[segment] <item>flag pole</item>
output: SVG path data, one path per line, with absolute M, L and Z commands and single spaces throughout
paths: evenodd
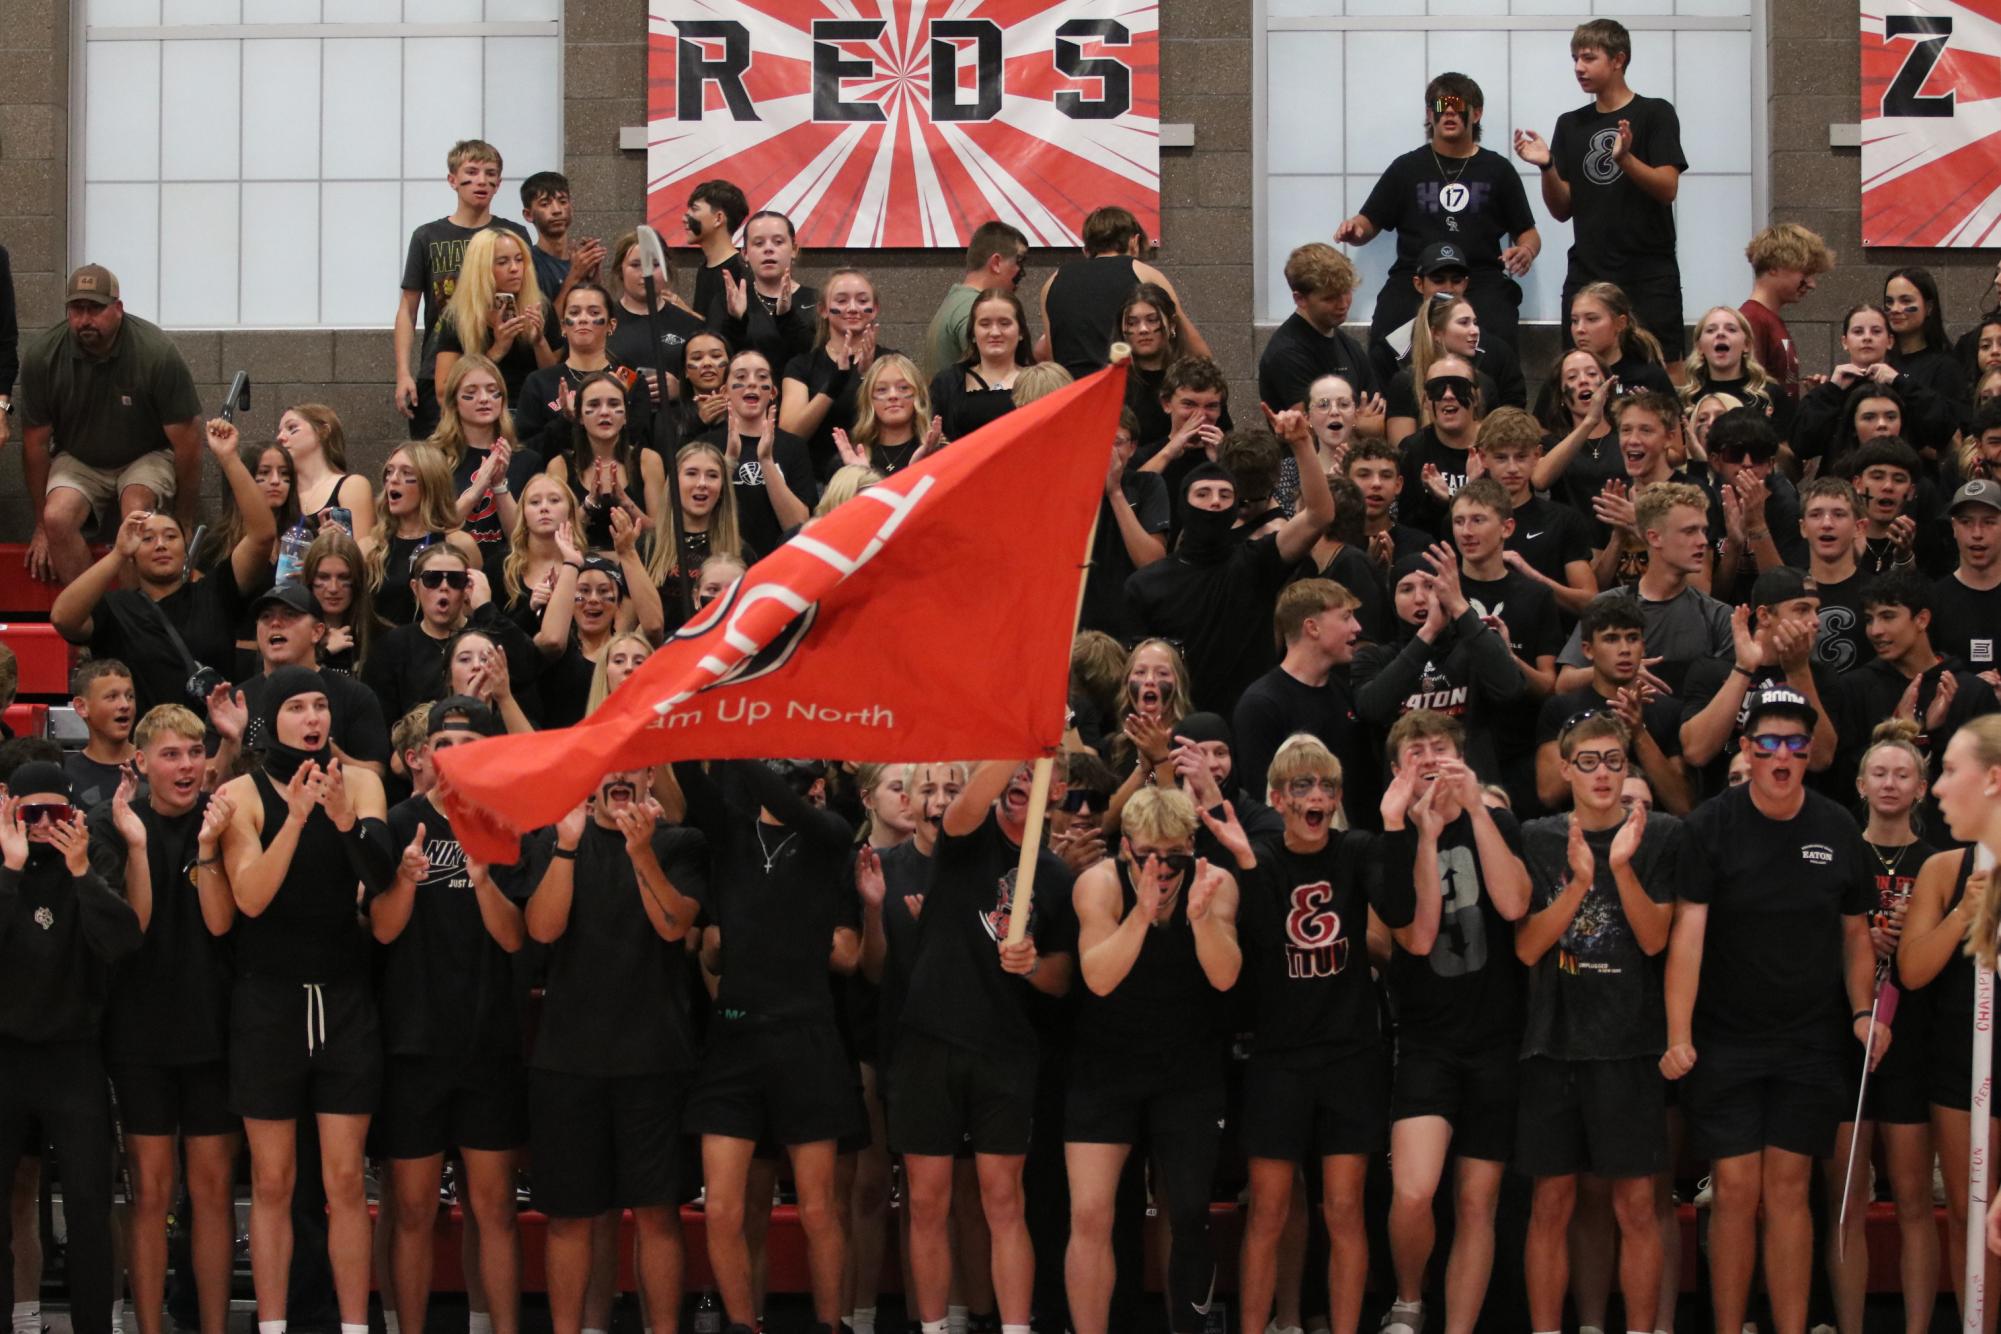
M 1976 989 L 1972 1030 L 1969 1171 L 1963 1286 L 1962 1327 L 1966 1334 L 1983 1334 L 1987 1261 L 1985 1221 L 1990 1189 L 1989 1132 L 1991 1109 L 1995 974 L 1976 957 Z M 1976 843 L 1975 871 L 1994 871 L 1995 854 Z
M 1023 834 L 1006 940 L 1008 944 L 1017 944 L 1025 937 L 1031 910 L 1035 869 L 1041 845 L 1049 791 L 1053 777 L 1053 756 L 1045 755 L 1034 760 L 1029 803 Z M 1073 632 L 1080 617 L 1099 524 L 1103 510 L 1102 500 L 1095 513 L 1080 570 Z M 1123 365 L 1130 359 L 1131 349 L 1125 342 L 1115 342 L 1110 349 L 1111 365 Z

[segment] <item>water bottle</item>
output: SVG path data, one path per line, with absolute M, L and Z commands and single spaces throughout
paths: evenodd
M 713 1289 L 705 1289 L 695 1311 L 692 1327 L 694 1334 L 722 1334 L 724 1327 L 724 1314 Z
M 278 558 L 276 564 L 275 587 L 281 589 L 297 584 L 302 576 L 304 556 L 313 539 L 305 524 L 301 521 L 286 531 L 280 539 Z

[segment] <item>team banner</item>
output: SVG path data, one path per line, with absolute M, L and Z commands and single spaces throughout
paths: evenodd
M 1037 246 L 1074 247 L 1086 213 L 1099 206 L 1125 206 L 1155 236 L 1159 231 L 1158 0 L 871 0 L 653 0 L 649 19 L 648 220 L 669 239 L 680 237 L 687 194 L 701 180 L 723 177 L 741 185 L 753 208 L 777 209 L 793 219 L 803 246 L 826 248 L 958 248 L 988 218 L 1012 222 Z
M 1977 247 L 2001 244 L 2001 91 L 2001 0 L 1864 0 L 1861 8 L 1862 234 L 1864 246 Z
M 810 522 L 666 642 L 593 715 L 572 727 L 484 740 L 439 754 L 440 794 L 459 840 L 481 861 L 512 862 L 518 835 L 555 822 L 594 789 L 605 773 L 691 758 L 817 757 L 859 761 L 1032 758 L 1053 752 L 1063 729 L 1079 583 L 1124 401 L 1126 370 L 1115 366 L 1008 414 Z

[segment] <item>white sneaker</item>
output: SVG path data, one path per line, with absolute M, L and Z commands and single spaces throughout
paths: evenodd
M 1712 1177 L 1705 1176 L 1699 1180 L 1693 1204 L 1697 1209 L 1708 1208 L 1713 1204 L 1714 1193 Z M 1747 1334 L 1756 1334 L 1755 1325 L 1747 1322 Z
M 1393 1302 L 1380 1324 L 1380 1334 L 1422 1334 L 1424 1319 L 1422 1302 Z

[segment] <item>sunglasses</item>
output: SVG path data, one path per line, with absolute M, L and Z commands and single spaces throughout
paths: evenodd
M 1469 377 L 1446 375 L 1428 378 L 1424 384 L 1425 396 L 1432 402 L 1442 402 L 1450 392 L 1461 404 L 1471 403 L 1475 384 Z
M 74 817 L 74 808 L 66 803 L 32 803 L 22 805 L 19 809 L 19 818 L 24 825 L 31 826 L 46 823 L 67 823 Z
M 470 583 L 470 575 L 469 571 L 424 570 L 418 577 L 423 587 L 434 590 L 444 586 L 461 591 L 467 589 Z
M 1781 750 L 1795 756 L 1807 753 L 1812 743 L 1811 735 L 1793 734 L 1757 734 L 1750 738 L 1757 755 L 1768 757 L 1777 755 Z
M 1306 798 L 1318 792 L 1330 796 L 1337 796 L 1341 790 L 1338 782 L 1330 778 L 1298 777 L 1289 781 L 1285 789 L 1288 795 L 1295 798 Z
M 1435 116 L 1452 114 L 1464 117 L 1467 111 L 1467 105 L 1464 99 L 1455 95 L 1441 95 L 1433 99 L 1431 108 Z
M 1078 788 L 1067 789 L 1060 808 L 1067 813 L 1075 814 L 1087 811 L 1095 811 L 1103 809 L 1105 804 L 1105 794 L 1088 789 Z
M 1184 875 L 1192 869 L 1195 859 L 1192 853 L 1155 853 L 1139 854 L 1135 853 L 1133 859 L 1134 865 L 1144 868 L 1149 861 L 1157 861 L 1161 864 L 1166 875 L 1170 878 Z
M 1624 751 L 1609 751 L 1607 752 L 1580 752 L 1572 757 L 1570 763 L 1579 771 L 1587 774 L 1597 771 L 1601 766 L 1610 773 L 1624 772 L 1628 765 L 1628 758 Z

